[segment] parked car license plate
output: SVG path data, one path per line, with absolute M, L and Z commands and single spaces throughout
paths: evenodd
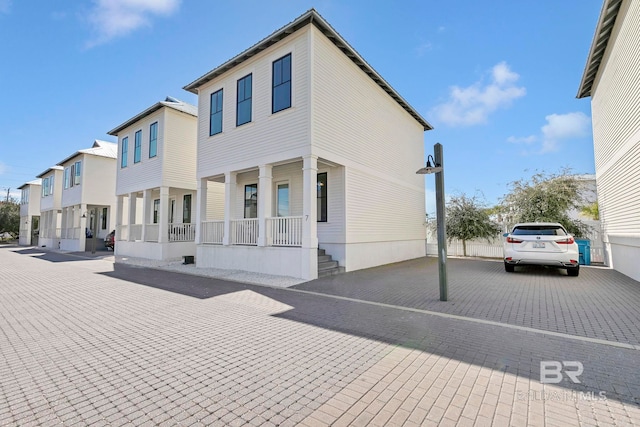
M 533 248 L 545 248 L 545 243 L 543 242 L 533 242 Z

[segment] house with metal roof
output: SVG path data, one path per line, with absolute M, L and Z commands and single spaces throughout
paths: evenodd
M 349 271 L 425 256 L 425 196 L 424 177 L 414 174 L 424 160 L 423 133 L 433 127 L 368 64 L 318 12 L 312 9 L 251 47 L 183 87 L 198 95 L 196 238 L 196 267 L 226 268 L 309 279 L 343 270 Z M 208 188 L 216 183 L 224 186 L 223 217 L 211 220 Z
M 40 229 L 38 239 L 38 246 L 53 248 L 59 248 L 61 231 L 61 221 L 62 183 L 63 168 L 57 165 L 49 168 L 36 176 L 41 180 L 40 203 Z
M 40 214 L 41 188 L 42 186 L 41 179 L 36 179 L 23 184 L 17 189 L 21 190 L 20 211 L 19 244 L 27 246 L 38 245 Z
M 195 208 L 196 182 L 197 107 L 168 96 L 164 101 L 158 102 L 108 132 L 118 139 L 115 194 L 116 202 L 115 228 L 116 232 L 115 255 L 161 260 L 172 260 L 195 255 Z M 211 185 L 209 197 L 211 203 L 216 202 L 216 187 Z M 218 185 L 218 199 L 222 200 L 222 185 Z M 211 219 L 216 219 L 216 209 L 210 209 Z
M 110 231 L 110 227 L 114 224 L 116 167 L 117 145 L 106 141 L 95 140 L 90 148 L 78 150 L 57 164 L 58 176 L 55 180 L 57 190 L 61 192 L 60 213 L 60 232 L 57 245 L 53 242 L 53 247 L 64 250 L 73 251 L 95 250 L 104 247 L 104 238 Z
M 633 0 L 604 0 L 578 92 L 577 98 L 591 97 L 591 101 L 596 177 L 600 219 L 602 226 L 602 235 L 606 251 L 605 261 L 615 269 L 639 281 L 640 271 L 636 262 L 640 257 L 640 12 L 640 2 Z

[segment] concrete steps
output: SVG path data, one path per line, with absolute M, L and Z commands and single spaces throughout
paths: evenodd
M 318 277 L 324 277 L 339 274 L 344 272 L 344 267 L 339 267 L 338 262 L 332 259 L 331 255 L 326 254 L 325 249 L 318 249 Z

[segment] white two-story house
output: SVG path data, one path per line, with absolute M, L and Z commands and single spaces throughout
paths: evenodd
M 19 244 L 29 246 L 34 245 L 38 245 L 39 225 L 40 219 L 41 184 L 41 180 L 38 179 L 28 182 L 17 188 L 21 190 L 20 211 Z
M 41 179 L 40 221 L 40 229 L 38 241 L 38 245 L 42 247 L 55 248 L 59 248 L 60 241 L 61 225 L 62 179 L 63 172 L 63 168 L 59 166 L 54 166 L 47 169 L 36 177 Z
M 112 229 L 114 222 L 117 144 L 99 140 L 95 140 L 91 148 L 79 150 L 58 163 L 62 170 L 62 176 L 57 185 L 62 187 L 60 249 L 72 251 L 83 251 L 104 248 L 104 238 Z
M 195 208 L 196 186 L 197 107 L 168 96 L 164 101 L 155 104 L 108 132 L 118 138 L 118 150 L 116 192 L 117 199 L 115 255 L 162 260 L 174 260 L 186 255 L 195 256 Z M 212 204 L 217 199 L 212 186 L 210 196 Z M 222 185 L 220 186 L 218 199 L 223 200 Z M 216 214 L 213 205 L 210 213 Z M 222 217 L 221 206 L 218 217 Z
M 606 255 L 605 261 L 611 267 L 636 280 L 640 280 L 640 269 L 637 264 L 640 254 L 640 2 L 633 0 L 604 0 L 578 92 L 577 98 L 591 97 L 591 103 L 595 167 L 600 218 Z
M 187 85 L 185 89 L 198 95 L 197 209 L 197 267 L 236 269 L 308 279 L 318 278 L 318 269 L 329 255 L 347 271 L 425 256 L 425 178 L 415 173 L 424 163 L 424 132 L 432 127 L 313 9 L 268 37 Z M 210 220 L 207 188 L 215 183 L 224 184 L 224 214 L 222 220 Z

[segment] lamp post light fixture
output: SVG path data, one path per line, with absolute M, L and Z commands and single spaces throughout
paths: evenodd
M 439 143 L 434 144 L 434 156 L 430 155 L 427 156 L 427 162 L 424 168 L 419 169 L 416 174 L 435 174 L 436 194 L 436 213 L 437 235 L 438 251 L 439 279 L 440 301 L 447 301 L 448 297 L 447 281 L 446 262 L 447 253 L 446 248 L 445 208 L 444 191 L 443 154 L 442 145 Z

